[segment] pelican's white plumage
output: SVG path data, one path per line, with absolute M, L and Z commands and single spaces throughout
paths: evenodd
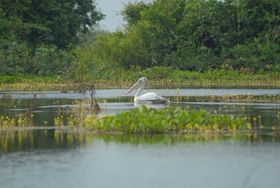
M 148 80 L 144 77 L 142 77 L 126 92 L 126 94 L 130 93 L 132 90 L 138 88 L 136 87 L 140 87 L 138 91 L 136 93 L 134 98 L 134 102 L 137 103 L 146 103 L 161 104 L 168 103 L 170 102 L 163 97 L 153 92 L 146 93 L 142 95 L 139 94 L 143 91 L 143 90 L 147 81 Z

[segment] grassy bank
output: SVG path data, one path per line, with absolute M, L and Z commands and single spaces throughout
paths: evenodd
M 222 88 L 231 87 L 259 87 L 280 88 L 280 76 L 278 72 L 264 72 L 254 73 L 230 70 L 210 70 L 204 73 L 198 72 L 183 71 L 164 67 L 155 67 L 143 70 L 129 70 L 127 71 L 122 69 L 113 71 L 105 75 L 78 75 L 74 76 L 66 75 L 58 75 L 50 77 L 26 76 L 21 75 L 15 76 L 0 76 L 0 90 L 5 91 L 9 90 L 24 91 L 67 90 L 87 90 L 90 85 L 95 85 L 95 89 L 110 88 L 126 88 L 143 76 L 148 77 L 148 83 L 147 87 L 154 88 L 175 88 L 198 87 L 218 87 Z

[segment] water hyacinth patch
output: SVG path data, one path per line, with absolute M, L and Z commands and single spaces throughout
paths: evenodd
M 208 112 L 204 110 L 187 110 L 176 107 L 161 109 L 163 110 L 151 109 L 147 108 L 145 105 L 140 108 L 136 108 L 128 112 L 126 111 L 116 115 L 103 117 L 99 119 L 86 118 L 84 122 L 86 127 L 92 130 L 103 132 L 110 132 L 133 133 L 160 133 L 179 132 L 186 133 L 195 131 L 220 133 L 223 132 L 235 132 L 238 130 L 250 130 L 251 126 L 249 122 L 243 118 L 235 117 L 231 115 L 212 115 Z

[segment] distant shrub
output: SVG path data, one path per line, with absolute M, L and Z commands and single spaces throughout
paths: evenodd
M 14 41 L 15 42 L 5 42 L 0 43 L 1 47 L 0 48 L 0 59 L 1 64 L 0 75 L 15 75 L 19 74 L 32 75 L 53 75 L 58 74 L 59 71 L 64 71 L 68 69 L 72 60 L 72 56 L 64 50 L 60 50 L 54 46 L 39 46 L 35 48 L 30 48 L 30 46 L 23 42 L 19 43 Z

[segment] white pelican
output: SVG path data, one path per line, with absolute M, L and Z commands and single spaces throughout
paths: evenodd
M 142 95 L 140 95 L 140 94 L 144 88 L 147 81 L 148 80 L 144 77 L 140 78 L 126 93 L 127 94 L 138 87 L 141 86 L 140 88 L 136 93 L 134 98 L 134 102 L 137 103 L 144 103 L 161 104 L 168 103 L 171 101 L 166 100 L 164 97 L 160 96 L 157 94 L 153 92 L 146 93 Z

